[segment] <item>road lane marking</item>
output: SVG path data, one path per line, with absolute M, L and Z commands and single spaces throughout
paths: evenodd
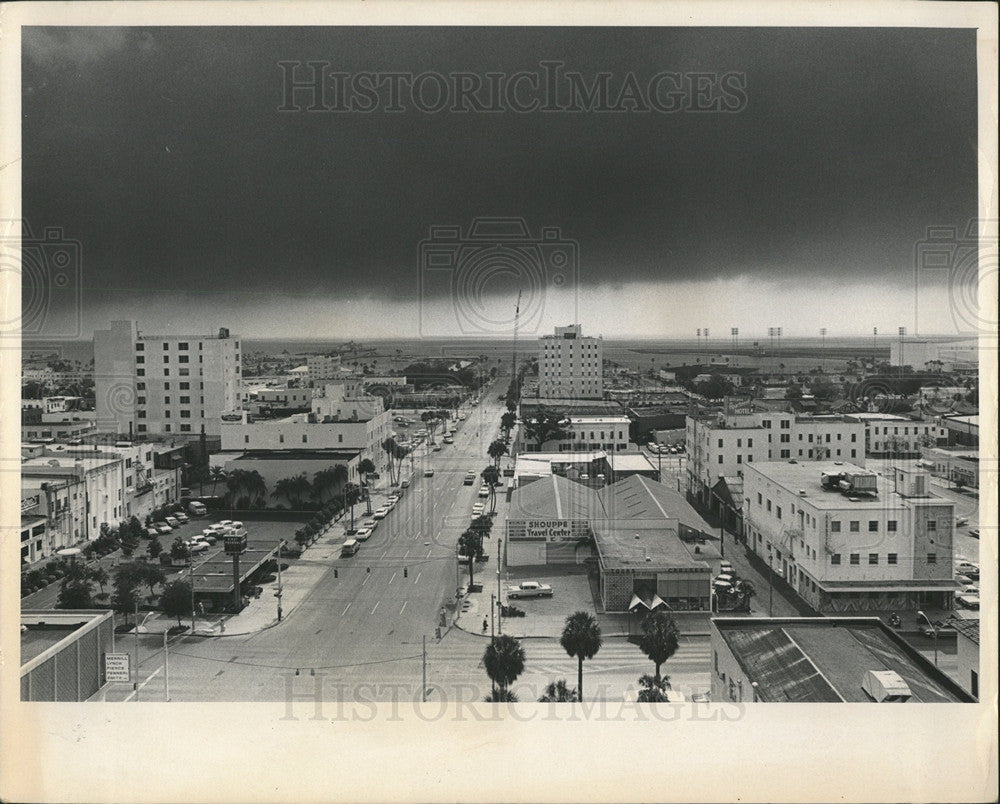
M 409 553 L 409 548 L 404 555 L 404 558 L 408 557 Z
M 365 585 L 370 578 L 370 573 L 366 573 L 366 577 L 364 581 L 362 582 L 362 586 Z
M 390 581 L 388 582 L 390 585 L 395 578 L 396 577 L 396 573 L 394 573 L 390 579 Z
M 408 602 L 409 601 L 404 601 L 399 613 L 402 614 L 404 611 Z
M 419 581 L 421 573 L 419 571 L 414 582 L 415 584 Z
M 429 550 L 427 556 L 427 558 L 430 558 L 431 556 L 432 550 Z
M 163 666 L 162 665 L 154 671 L 139 685 L 138 690 L 133 690 L 125 700 L 124 698 L 124 702 L 131 700 L 135 695 L 137 691 L 141 691 L 151 680 L 163 670 Z
M 372 610 L 371 614 L 374 614 L 380 604 L 381 601 L 377 601 L 375 605 Z
M 342 611 L 342 616 L 346 615 L 347 611 L 351 608 L 352 603 L 348 603 L 343 612 Z

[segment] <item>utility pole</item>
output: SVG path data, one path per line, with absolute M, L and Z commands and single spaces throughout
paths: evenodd
M 498 552 L 497 575 L 497 609 L 498 613 L 497 620 L 497 631 L 499 635 L 502 635 L 502 613 L 500 608 L 501 604 L 501 549 L 502 539 L 498 536 Z
M 426 641 L 426 635 L 423 635 L 422 642 L 422 702 L 426 702 L 427 684 L 427 664 Z
M 136 622 L 134 638 L 135 664 L 135 701 L 139 702 L 139 619 L 138 621 L 139 607 L 138 591 L 137 589 L 135 603 L 135 614 Z
M 496 595 L 491 592 L 491 640 L 495 638 L 495 617 Z
M 768 577 L 769 583 L 769 599 L 768 616 L 773 618 L 773 573 L 774 573 L 771 556 L 769 553 L 768 559 L 769 573 Z
M 191 592 L 191 634 L 193 635 L 196 627 L 195 614 L 195 585 L 193 567 L 193 553 L 189 552 L 189 572 Z
M 169 702 L 170 700 L 169 687 L 169 668 L 168 645 L 168 635 L 166 629 L 163 633 L 164 666 L 164 678 L 165 700 Z
M 279 543 L 277 555 L 277 571 L 278 587 L 276 595 L 277 599 L 277 617 L 279 623 L 282 619 L 282 598 L 283 592 L 281 574 L 281 552 L 284 545 L 284 540 L 280 540 Z

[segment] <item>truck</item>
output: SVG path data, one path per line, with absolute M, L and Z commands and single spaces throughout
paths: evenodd
M 534 581 L 526 581 L 508 589 L 508 598 L 513 599 L 535 597 L 552 597 L 553 591 L 552 586 Z

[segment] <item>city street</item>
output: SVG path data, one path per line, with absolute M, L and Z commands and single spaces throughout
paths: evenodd
M 428 636 L 429 654 L 437 650 L 434 638 L 443 604 L 454 597 L 457 585 L 464 580 L 455 557 L 457 538 L 469 523 L 469 511 L 479 485 L 463 486 L 465 472 L 482 470 L 488 460 L 486 449 L 496 434 L 503 404 L 497 400 L 497 382 L 483 391 L 481 404 L 469 410 L 465 421 L 458 422 L 454 442 L 437 453 L 425 445 L 416 451 L 412 461 L 404 461 L 404 477 L 412 463 L 411 485 L 355 556 L 326 561 L 329 567 L 305 598 L 277 625 L 255 634 L 207 639 L 185 636 L 171 644 L 169 664 L 170 695 L 173 700 L 282 700 L 285 694 L 285 674 L 327 672 L 347 683 L 380 679 L 413 681 L 421 666 L 422 638 Z M 480 640 L 456 633 L 445 636 L 449 645 L 465 645 L 459 677 L 476 677 L 474 669 L 485 646 Z M 145 679 L 162 664 L 162 634 L 140 636 L 141 678 Z M 132 694 L 130 687 L 109 691 L 108 700 L 119 700 Z M 147 685 L 163 697 L 163 677 Z M 132 650 L 133 638 L 125 637 L 122 643 Z M 362 506 L 355 510 L 356 519 L 364 519 Z M 310 562 L 309 549 L 297 563 Z M 425 469 L 434 469 L 433 477 L 424 477 Z M 372 499 L 373 507 L 379 506 L 380 495 Z M 456 660 L 445 654 L 445 666 Z

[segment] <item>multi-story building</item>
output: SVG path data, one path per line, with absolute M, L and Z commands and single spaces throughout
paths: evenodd
M 342 373 L 342 360 L 340 354 L 336 355 L 309 355 L 307 359 L 307 377 L 310 382 L 316 385 L 321 384 L 325 381 L 339 378 Z
M 979 344 L 976 338 L 944 342 L 923 340 L 915 338 L 903 338 L 890 340 L 890 362 L 893 366 L 910 365 L 915 371 L 934 370 L 949 372 L 966 368 L 973 369 L 978 366 Z
M 198 437 L 202 432 L 217 439 L 221 431 L 221 414 L 240 409 L 241 342 L 222 327 L 215 337 L 192 335 L 149 335 L 138 333 L 133 321 L 112 321 L 110 329 L 94 331 L 95 390 L 98 429 L 134 438 L 147 436 Z
M 59 531 L 59 535 L 52 537 L 70 544 L 84 539 L 91 540 L 98 537 L 101 523 L 117 524 L 126 516 L 125 460 L 118 455 L 101 452 L 94 454 L 45 454 L 25 459 L 21 462 L 22 495 L 43 491 L 52 496 L 54 504 L 46 503 L 50 529 Z
M 937 444 L 941 440 L 947 438 L 947 431 L 935 422 L 918 421 L 899 415 L 880 413 L 857 413 L 844 416 L 849 420 L 863 423 L 865 428 L 865 452 L 868 457 L 880 457 L 889 456 L 902 458 L 919 457 L 923 448 Z
M 630 442 L 630 427 L 631 421 L 626 415 L 616 415 L 594 416 L 583 415 L 568 417 L 562 428 L 565 434 L 562 438 L 545 440 L 541 445 L 530 432 L 528 426 L 523 425 L 517 429 L 513 453 L 517 455 L 523 452 L 578 452 L 603 450 L 609 453 L 621 452 L 638 448 Z
M 538 346 L 538 375 L 539 379 L 538 394 L 539 398 L 603 399 L 603 342 L 601 338 L 583 337 L 580 324 L 566 327 L 556 327 L 554 335 L 541 336 Z
M 954 502 L 931 494 L 927 472 L 897 469 L 891 479 L 840 461 L 803 462 L 792 461 L 755 463 L 746 467 L 743 478 L 743 505 L 746 545 L 783 578 L 802 599 L 819 612 L 950 609 L 954 593 L 953 558 Z
M 222 424 L 221 442 L 222 454 L 212 456 L 212 463 L 220 465 L 232 460 L 235 454 L 252 452 L 258 455 L 288 451 L 307 451 L 314 455 L 319 451 L 328 450 L 340 453 L 357 453 L 358 460 L 371 459 L 379 473 L 387 469 L 387 456 L 380 444 L 392 434 L 390 413 L 384 408 L 382 397 L 365 395 L 345 396 L 343 384 L 328 384 L 322 396 L 313 396 L 311 413 L 294 414 L 280 419 L 256 420 L 245 412 L 228 414 Z
M 686 420 L 686 442 L 689 491 L 697 496 L 704 505 L 711 505 L 711 490 L 722 477 L 741 477 L 746 465 L 750 463 L 792 459 L 802 461 L 842 460 L 865 466 L 864 424 L 845 415 L 799 415 L 790 412 L 741 410 L 728 405 L 726 411 L 688 416 Z
M 59 550 L 70 546 L 84 538 L 86 531 L 86 497 L 85 484 L 77 476 L 59 479 L 23 478 L 21 493 L 21 561 L 30 563 L 52 556 Z

